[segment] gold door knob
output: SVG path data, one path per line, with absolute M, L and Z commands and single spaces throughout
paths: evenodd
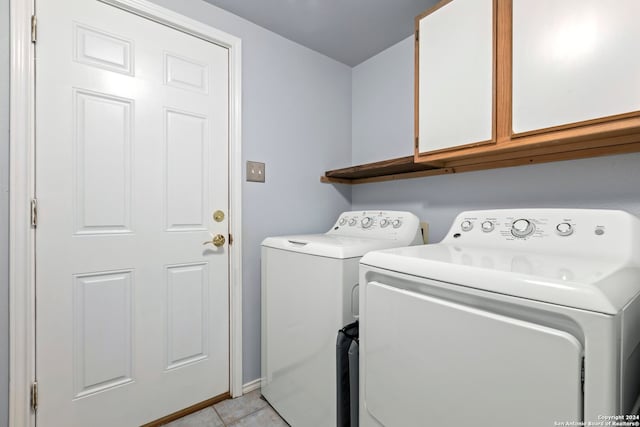
M 226 240 L 224 236 L 220 234 L 215 234 L 217 235 L 213 236 L 212 240 L 203 242 L 203 245 L 212 244 L 217 247 L 221 247 L 225 244 Z

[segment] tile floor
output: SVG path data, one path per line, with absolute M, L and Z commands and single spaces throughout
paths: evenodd
M 255 390 L 239 398 L 226 400 L 187 416 L 169 423 L 164 427 L 287 427 L 289 426 L 261 396 L 260 390 Z

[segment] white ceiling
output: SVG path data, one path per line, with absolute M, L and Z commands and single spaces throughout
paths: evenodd
M 438 0 L 204 0 L 210 3 L 301 44 L 350 66 L 354 66 L 373 56 L 414 33 L 414 17 L 434 5 Z

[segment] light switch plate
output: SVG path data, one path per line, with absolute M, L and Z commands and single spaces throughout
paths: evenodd
M 247 161 L 246 180 L 250 182 L 265 182 L 265 163 L 252 161 Z

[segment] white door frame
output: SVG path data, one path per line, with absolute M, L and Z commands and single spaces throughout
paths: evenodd
M 35 7 L 33 0 L 11 0 L 10 5 L 11 40 L 10 45 L 11 64 L 10 91 L 10 232 L 9 289 L 10 332 L 9 391 L 9 425 L 18 427 L 35 425 L 35 414 L 31 409 L 30 390 L 35 374 L 35 231 L 31 224 L 31 201 L 35 193 L 35 91 L 34 46 L 31 40 L 31 20 Z M 233 244 L 229 246 L 230 326 L 230 392 L 233 397 L 242 395 L 242 237 L 241 186 L 242 182 L 241 135 L 241 39 L 184 16 L 145 0 L 98 0 L 128 11 L 229 49 L 229 231 L 233 236 Z

